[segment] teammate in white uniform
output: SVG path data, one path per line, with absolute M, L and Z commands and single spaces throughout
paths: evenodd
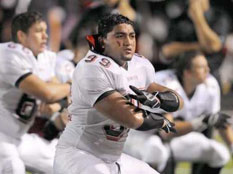
M 133 22 L 121 15 L 116 14 L 114 15 L 106 16 L 100 20 L 98 27 L 98 35 L 88 37 L 92 48 L 82 60 L 78 64 L 74 72 L 72 84 L 72 103 L 69 107 L 71 121 L 67 125 L 59 140 L 56 153 L 54 165 L 54 174 L 72 174 L 77 173 L 88 174 L 92 173 L 99 174 L 120 174 L 138 173 L 156 174 L 157 172 L 144 163 L 127 155 L 122 153 L 123 146 L 130 128 L 141 130 L 146 130 L 154 128 L 165 128 L 170 124 L 164 121 L 164 117 L 159 117 L 160 119 L 156 120 L 157 116 L 153 119 L 151 114 L 144 118 L 143 110 L 134 110 L 137 108 L 129 103 L 124 96 L 129 93 L 134 93 L 130 90 L 129 85 L 133 85 L 139 88 L 148 90 L 148 92 L 161 91 L 159 94 L 163 94 L 165 90 L 175 99 L 171 103 L 175 104 L 175 110 L 182 106 L 182 99 L 175 94 L 174 92 L 155 83 L 154 72 L 153 67 L 148 60 L 135 54 L 135 45 L 136 47 L 135 32 L 133 26 Z
M 213 173 L 219 173 L 222 166 L 223 166 L 229 161 L 229 154 L 224 145 L 206 137 L 200 132 L 204 130 L 208 127 L 215 127 L 225 134 L 228 144 L 232 146 L 233 140 L 232 131 L 227 122 L 228 116 L 221 114 L 217 114 L 220 110 L 220 91 L 219 86 L 215 78 L 209 74 L 209 67 L 206 58 L 200 52 L 188 52 L 183 55 L 178 62 L 177 70 L 168 70 L 157 72 L 155 76 L 156 78 L 156 82 L 177 91 L 182 97 L 184 101 L 184 108 L 172 114 L 173 119 L 180 118 L 184 121 L 175 121 L 177 133 L 177 135 L 184 135 L 171 140 L 170 145 L 174 160 L 179 161 L 202 162 L 207 164 L 199 172 L 215 174 Z M 170 154 L 166 147 L 162 145 L 161 141 L 155 136 L 141 134 L 134 132 L 127 141 L 125 151 L 130 154 L 149 163 L 157 163 L 158 167 L 164 168 L 166 162 Z M 156 152 L 161 149 L 160 157 L 156 157 L 160 159 L 160 161 L 156 160 L 155 157 Z M 138 148 L 146 149 L 137 153 Z M 137 147 L 133 145 L 137 143 Z
M 14 174 L 25 174 L 25 165 L 35 164 L 38 166 L 29 166 L 32 167 L 38 167 L 46 161 L 40 160 L 48 158 L 40 155 L 40 150 L 43 150 L 44 146 L 40 147 L 40 144 L 45 146 L 46 142 L 42 143 L 39 137 L 33 137 L 26 133 L 32 124 L 37 111 L 37 107 L 40 101 L 51 103 L 63 98 L 69 94 L 70 88 L 70 84 L 59 84 L 51 82 L 55 74 L 54 72 L 55 64 L 55 54 L 46 50 L 47 35 L 46 32 L 47 27 L 40 14 L 36 12 L 27 12 L 16 16 L 12 22 L 12 38 L 14 42 L 11 42 L 0 44 L 0 67 L 0 121 L 0 173 L 3 174 L 7 173 Z M 27 158 L 27 149 L 34 150 L 35 154 L 33 154 L 31 159 Z M 22 145 L 24 140 L 31 143 L 31 147 Z M 39 140 L 32 143 L 31 140 Z M 42 171 L 46 173 L 48 171 Z

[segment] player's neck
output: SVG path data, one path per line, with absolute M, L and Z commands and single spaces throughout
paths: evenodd
M 105 54 L 102 55 L 106 56 L 110 58 L 120 66 L 127 70 L 128 70 L 128 65 L 127 61 L 116 59 L 112 57 Z
M 183 87 L 186 94 L 190 99 L 193 95 L 195 91 L 196 87 L 196 86 L 192 81 L 191 79 L 183 77 Z
M 128 70 L 128 65 L 127 61 L 118 61 L 113 59 L 118 65 L 122 67 L 126 70 Z
M 128 65 L 127 61 L 118 61 L 113 59 L 118 65 L 122 67 L 126 70 L 128 70 Z

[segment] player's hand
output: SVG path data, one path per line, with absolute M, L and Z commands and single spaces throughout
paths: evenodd
M 229 125 L 231 124 L 230 121 L 231 116 L 228 115 L 224 113 L 220 112 L 218 112 L 218 113 L 210 115 L 207 115 L 203 120 L 204 123 L 208 124 L 208 126 L 213 126 L 218 129 L 224 129 Z
M 39 106 L 39 110 L 38 108 L 39 113 L 38 114 L 42 116 L 45 116 L 50 117 L 53 113 L 58 112 L 61 108 L 60 104 L 58 103 L 49 104 L 42 102 Z
M 150 113 L 146 111 L 144 114 L 145 117 L 150 117 L 155 121 L 159 121 L 163 120 L 162 124 L 157 128 L 164 130 L 167 133 L 171 133 L 169 132 L 175 133 L 177 132 L 174 126 L 175 126 L 175 124 L 167 119 L 163 114 L 155 113 L 157 114 L 151 113 Z
M 158 94 L 158 92 L 153 93 L 149 93 L 145 91 L 139 89 L 133 86 L 130 86 L 130 89 L 137 95 L 129 94 L 128 96 L 133 99 L 140 102 L 140 104 L 137 104 L 137 107 L 144 110 L 148 111 L 152 113 L 161 113 L 162 109 L 160 109 L 160 101 L 157 96 Z
M 178 133 L 177 132 L 175 128 L 175 124 L 174 123 L 169 121 L 169 120 L 165 118 L 164 120 L 165 124 L 164 127 L 161 128 L 167 133 L 171 133 L 170 132 L 174 133 Z

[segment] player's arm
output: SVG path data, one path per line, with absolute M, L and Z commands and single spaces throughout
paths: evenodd
M 98 99 L 94 106 L 96 109 L 107 117 L 128 128 L 132 128 L 135 129 L 139 127 L 143 122 L 143 115 L 142 111 L 135 112 L 135 107 L 131 105 L 127 104 L 127 101 L 125 97 L 124 97 L 119 93 L 115 91 L 112 92 L 112 93 L 105 97 L 101 99 Z M 106 94 L 103 95 L 107 95 L 107 92 Z
M 205 52 L 210 53 L 218 52 L 222 48 L 222 44 L 220 39 L 218 35 L 211 29 L 206 20 L 204 14 L 204 12 L 208 10 L 209 8 L 209 4 L 204 3 L 209 1 L 193 0 L 189 0 L 189 10 L 188 10 L 190 18 L 191 18 L 194 24 L 200 46 Z
M 101 96 L 94 105 L 95 109 L 110 119 L 128 128 L 132 128 L 137 130 L 144 131 L 152 129 L 158 129 L 162 128 L 163 129 L 167 132 L 173 131 L 172 125 L 170 125 L 170 123 L 165 121 L 163 117 L 154 115 L 150 115 L 146 116 L 144 115 L 145 113 L 140 110 L 139 110 L 133 105 L 128 102 L 125 97 L 124 97 L 119 93 L 115 91 L 111 91 L 113 92 L 106 93 Z
M 226 142 L 230 149 L 232 156 L 233 154 L 233 130 L 231 126 L 232 125 L 227 125 L 225 129 L 219 129 L 219 133 L 220 133 L 224 141 Z
M 219 37 L 210 27 L 205 18 L 204 13 L 206 11 L 209 9 L 209 4 L 204 4 L 204 3 L 209 1 L 195 0 L 189 0 L 189 15 L 194 24 L 195 30 L 198 38 L 198 42 L 173 42 L 166 44 L 162 47 L 161 56 L 162 61 L 163 59 L 168 60 L 184 52 L 188 51 L 197 50 L 201 50 L 207 53 L 214 53 L 220 51 L 222 47 L 222 45 L 221 41 Z
M 176 134 L 170 134 L 172 133 L 165 134 L 164 132 L 160 132 L 160 136 L 161 135 L 163 139 L 168 140 L 174 137 L 181 136 L 193 131 L 193 128 L 191 123 L 187 121 L 179 120 L 174 120 L 173 115 L 171 113 L 167 113 L 166 115 L 165 113 L 165 117 L 172 122 L 175 123 L 174 129 L 175 128 L 176 130 Z
M 176 136 L 179 136 L 184 135 L 192 131 L 193 131 L 193 130 L 192 126 L 190 122 L 177 120 L 175 122 L 174 120 L 175 126 L 175 130 L 176 128 L 177 132 Z
M 45 102 L 50 103 L 60 100 L 69 95 L 70 89 L 70 84 L 61 84 L 45 82 L 42 80 L 37 76 L 33 74 L 29 74 L 25 77 L 22 77 L 16 82 L 16 86 L 23 91 L 23 92 L 36 97 L 36 98 L 40 99 Z
M 183 42 L 173 41 L 175 42 L 168 43 L 164 45 L 163 46 L 161 51 L 160 58 L 162 60 L 169 60 L 185 52 L 190 51 L 196 50 L 200 50 L 200 46 L 198 42 Z
M 58 79 L 58 78 L 54 76 L 54 77 L 51 78 L 50 82 L 53 83 L 57 83 L 57 84 L 61 83 Z

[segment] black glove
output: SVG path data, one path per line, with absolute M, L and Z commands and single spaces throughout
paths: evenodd
M 174 128 L 175 124 L 172 122 L 171 122 L 165 117 L 161 114 L 156 114 L 150 113 L 149 116 L 150 116 L 154 119 L 152 120 L 157 120 L 162 119 L 164 121 L 161 127 L 163 128 L 160 128 L 166 132 L 167 133 L 171 133 L 169 132 L 176 133 L 177 133 L 176 129 Z M 164 124 L 165 121 L 165 126 Z
M 203 120 L 204 123 L 208 124 L 208 126 L 213 126 L 218 129 L 224 129 L 229 125 L 231 124 L 229 120 L 232 117 L 224 113 L 218 112 L 218 113 L 210 115 L 207 115 Z
M 142 125 L 138 128 L 136 129 L 140 131 L 145 131 L 153 129 L 161 129 L 165 131 L 166 133 L 170 133 L 171 132 L 176 133 L 175 127 L 174 129 L 175 124 L 171 122 L 167 119 L 161 114 L 157 113 L 149 113 L 148 111 L 142 110 L 144 114 L 144 121 Z
M 145 91 L 140 90 L 133 86 L 130 86 L 130 88 L 138 95 L 128 94 L 128 98 L 129 97 L 136 100 L 140 102 L 140 104 L 133 102 L 134 105 L 139 108 L 150 112 L 153 113 L 158 113 L 165 112 L 164 110 L 160 109 L 160 101 L 157 97 L 158 92 L 153 93 L 149 93 Z
M 133 86 L 129 86 L 132 91 L 138 95 L 135 95 L 129 94 L 129 98 L 130 97 L 140 102 L 143 105 L 139 108 L 149 111 L 153 113 L 169 112 L 173 112 L 178 110 L 179 106 L 179 99 L 177 95 L 173 92 L 172 91 L 158 92 L 151 93 L 141 90 L 140 90 Z
M 54 122 L 49 120 L 45 125 L 42 131 L 43 131 L 43 137 L 48 140 L 50 141 L 51 140 L 57 137 L 58 137 L 58 136 L 60 132 L 56 126 L 55 126 Z

